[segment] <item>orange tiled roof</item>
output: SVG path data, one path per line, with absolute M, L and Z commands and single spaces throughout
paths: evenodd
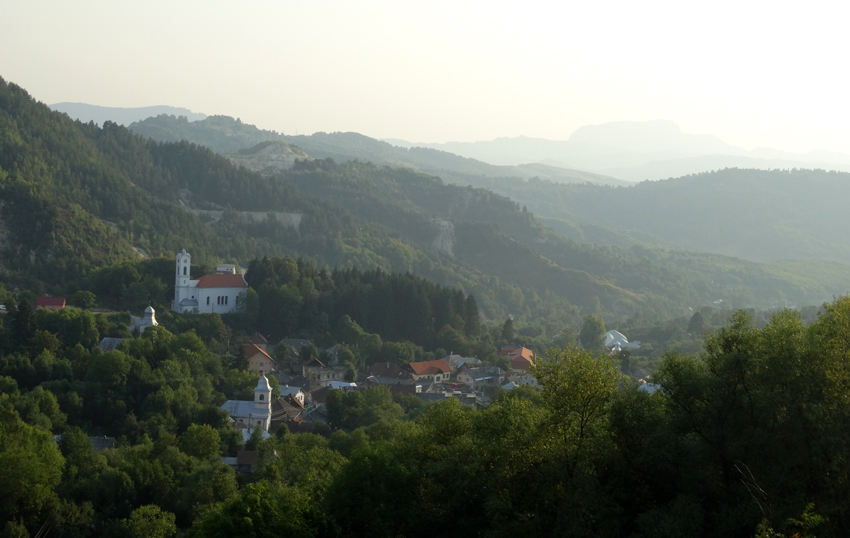
M 275 360 L 264 350 L 255 344 L 251 344 L 245 347 L 245 357 L 250 358 L 254 356 L 259 353 L 263 355 L 273 361 Z
M 437 373 L 447 373 L 451 372 L 451 369 L 447 362 L 443 359 L 436 360 L 408 363 L 417 375 L 429 375 Z
M 228 288 L 247 287 L 245 280 L 241 274 L 213 274 L 211 275 L 205 275 L 199 278 L 198 281 L 197 288 Z
M 533 351 L 527 348 L 523 347 L 517 347 L 513 348 L 502 348 L 499 353 L 500 356 L 509 356 L 513 358 L 518 356 L 526 359 L 533 364 L 533 360 L 534 356 Z

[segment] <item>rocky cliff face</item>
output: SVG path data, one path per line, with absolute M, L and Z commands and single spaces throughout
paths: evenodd
M 279 141 L 268 141 L 234 155 L 226 155 L 234 164 L 250 170 L 257 171 L 265 175 L 270 175 L 293 166 L 297 159 L 312 159 L 299 148 Z

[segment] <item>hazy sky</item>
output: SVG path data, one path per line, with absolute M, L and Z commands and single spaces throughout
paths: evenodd
M 824 148 L 850 153 L 846 19 L 839 2 L 602 2 L 470 2 L 431 0 L 424 2 L 376 1 L 154 1 L 145 2 L 0 0 L 0 75 L 47 104 L 65 101 L 128 107 L 162 105 L 180 106 L 208 114 L 224 114 L 289 134 L 322 131 L 355 131 L 379 138 L 391 137 L 423 142 L 469 141 L 521 135 L 564 140 L 581 125 L 623 120 L 670 119 L 689 132 L 713 134 L 749 149 L 760 145 L 796 151 Z

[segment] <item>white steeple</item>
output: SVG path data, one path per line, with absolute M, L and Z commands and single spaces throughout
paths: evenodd
M 254 404 L 255 408 L 270 408 L 272 391 L 269 382 L 265 375 L 261 375 L 257 386 L 254 390 L 255 397 L 254 398 Z
M 178 312 L 183 312 L 183 308 L 180 306 L 182 300 L 189 299 L 190 289 L 191 255 L 184 249 L 176 255 L 175 286 L 175 294 L 172 309 Z
M 189 285 L 190 275 L 191 255 L 184 249 L 176 255 L 176 275 L 175 286 L 185 287 Z

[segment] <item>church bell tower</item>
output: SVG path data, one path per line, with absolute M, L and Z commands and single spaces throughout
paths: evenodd
M 174 305 L 173 310 L 180 312 L 180 302 L 184 299 L 188 299 L 190 277 L 191 255 L 184 249 L 176 255 L 175 291 Z

